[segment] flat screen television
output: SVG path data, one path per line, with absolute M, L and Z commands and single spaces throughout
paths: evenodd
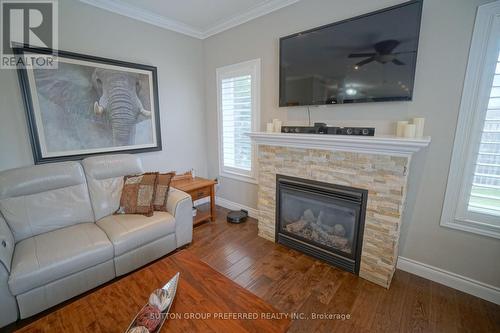
M 281 38 L 280 43 L 280 89 L 279 106 L 298 106 L 393 101 L 408 101 L 412 99 L 422 7 L 422 0 L 412 1 L 364 15 Z

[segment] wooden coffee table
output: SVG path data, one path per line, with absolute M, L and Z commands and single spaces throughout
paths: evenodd
M 186 250 L 184 250 L 156 262 L 113 283 L 101 288 L 22 328 L 18 332 L 124 332 L 136 314 L 147 301 L 151 291 L 164 285 L 176 272 L 180 272 L 180 279 L 175 300 L 170 312 L 172 317 L 166 321 L 160 332 L 285 332 L 291 321 L 272 306 L 216 271 L 198 259 Z

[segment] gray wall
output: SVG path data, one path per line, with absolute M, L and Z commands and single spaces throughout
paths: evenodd
M 207 173 L 205 141 L 206 133 L 203 97 L 204 92 L 203 69 L 203 50 L 202 41 L 89 6 L 74 0 L 59 1 L 59 48 L 63 50 L 156 66 L 158 71 L 161 128 L 163 145 L 163 151 L 141 154 L 146 169 L 163 171 L 172 170 L 184 171 L 194 167 L 201 176 Z M 0 70 L 0 170 L 34 164 L 29 141 L 25 116 L 25 109 L 22 101 L 16 72 L 12 70 Z
M 500 240 L 440 227 L 439 223 L 444 196 L 452 148 L 476 7 L 489 0 L 425 0 L 413 101 L 359 105 L 351 105 L 311 108 L 312 121 L 324 121 L 331 124 L 376 126 L 378 133 L 392 133 L 394 121 L 417 116 L 426 117 L 426 135 L 432 135 L 432 146 L 414 156 L 409 186 L 408 203 L 403 224 L 400 255 L 496 286 L 500 286 L 500 265 L 496 264 L 500 253 Z M 404 1 L 394 0 L 305 0 L 293 5 L 212 37 L 204 41 L 205 80 L 208 138 L 209 176 L 218 177 L 216 89 L 215 71 L 217 67 L 257 58 L 262 60 L 261 131 L 265 128 L 264 124 L 273 118 L 280 118 L 289 123 L 307 124 L 306 108 L 278 108 L 278 39 L 283 36 L 399 3 Z M 218 195 L 226 199 L 255 208 L 257 196 L 256 186 L 243 182 L 222 178 Z

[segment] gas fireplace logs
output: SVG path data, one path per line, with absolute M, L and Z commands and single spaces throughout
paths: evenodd
M 336 224 L 332 226 L 327 224 L 323 221 L 324 213 L 321 211 L 316 219 L 313 212 L 309 209 L 306 209 L 299 220 L 295 221 L 285 221 L 286 225 L 285 228 L 288 232 L 313 241 L 320 244 L 329 246 L 347 253 L 351 253 L 351 248 L 349 239 L 345 237 L 346 232 L 344 226 L 340 224 Z

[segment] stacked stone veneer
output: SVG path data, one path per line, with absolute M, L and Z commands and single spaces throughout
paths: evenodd
M 407 176 L 410 158 L 406 157 L 371 154 L 295 148 L 261 145 L 259 149 L 259 178 L 258 201 L 259 216 L 258 227 L 260 236 L 275 242 L 275 222 L 276 174 L 280 174 L 359 188 L 368 190 L 367 208 L 363 240 L 360 270 L 360 276 L 384 287 L 388 288 L 396 267 L 398 252 L 398 243 L 407 183 Z

